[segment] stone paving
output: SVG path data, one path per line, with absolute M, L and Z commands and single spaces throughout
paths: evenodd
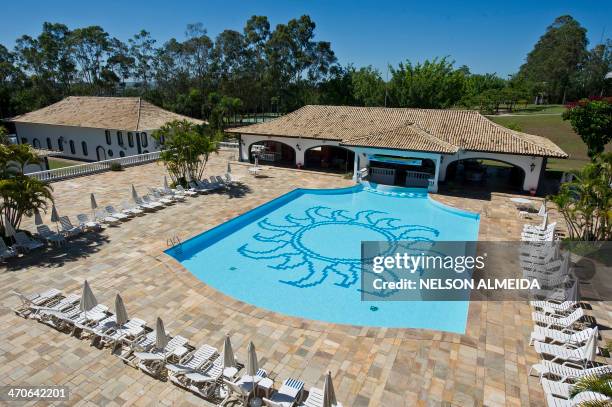
M 166 382 L 159 381 L 125 365 L 108 351 L 90 347 L 88 343 L 58 332 L 44 325 L 17 317 L 9 308 L 17 304 L 16 298 L 9 295 L 10 290 L 28 293 L 54 286 L 66 292 L 78 292 L 85 278 L 89 281 L 100 302 L 112 306 L 115 294 L 121 292 L 130 314 L 154 323 L 156 316 L 162 317 L 169 332 L 187 337 L 194 346 L 208 343 L 221 349 L 224 335 L 230 333 L 238 360 L 246 360 L 246 344 L 251 340 L 256 344 L 260 365 L 272 373 L 277 388 L 285 377 L 301 378 L 309 386 L 322 387 L 324 372 L 332 371 L 338 400 L 346 406 L 410 406 L 448 405 L 459 406 L 544 405 L 543 395 L 537 379 L 527 375 L 529 367 L 539 359 L 527 343 L 532 327 L 529 305 L 517 302 L 474 302 L 470 303 L 466 335 L 461 335 L 427 330 L 374 328 L 331 324 L 290 317 L 263 310 L 230 298 L 199 281 L 173 259 L 163 253 L 169 237 L 177 235 L 184 240 L 295 188 L 327 188 L 349 186 L 353 181 L 334 175 L 267 167 L 257 179 L 249 175 L 244 164 L 232 163 L 233 173 L 241 178 L 241 186 L 228 193 L 203 195 L 105 230 L 98 234 L 91 233 L 61 249 L 51 249 L 12 261 L 0 270 L 0 385 L 66 385 L 70 387 L 70 405 L 210 405 L 203 400 Z M 146 187 L 160 185 L 165 171 L 160 163 L 142 166 L 54 183 L 54 194 L 59 212 L 74 217 L 79 213 L 89 213 L 89 193 L 95 192 L 98 204 L 117 204 L 128 197 L 132 182 L 140 193 L 146 192 Z M 489 200 L 484 200 L 435 195 L 435 199 L 447 204 L 481 213 L 480 240 L 517 240 L 522 222 L 505 194 L 492 194 Z M 223 152 L 212 157 L 207 169 L 207 174 L 222 174 L 232 153 Z M 608 308 L 604 304 L 596 311 L 598 320 L 608 318 Z M 27 218 L 20 228 L 34 230 L 33 221 Z

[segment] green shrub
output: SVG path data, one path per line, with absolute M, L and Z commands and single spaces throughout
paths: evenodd
M 111 162 L 110 169 L 112 171 L 122 171 L 123 169 L 122 165 L 121 164 L 117 162 L 113 162 L 112 164 Z

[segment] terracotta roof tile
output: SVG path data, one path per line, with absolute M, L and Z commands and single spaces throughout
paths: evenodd
M 475 111 L 460 110 L 332 106 L 322 106 L 308 105 L 275 120 L 227 130 L 232 133 L 325 139 L 341 141 L 341 144 L 429 151 L 445 153 L 459 149 L 477 151 L 566 158 L 567 154 L 551 141 L 546 138 L 510 130 L 494 123 Z
M 80 97 L 72 96 L 44 108 L 15 117 L 9 120 L 18 123 L 32 123 L 54 125 L 82 127 L 140 131 L 157 129 L 167 122 L 175 120 L 187 120 L 200 124 L 205 122 L 168 111 L 158 107 L 137 97 Z

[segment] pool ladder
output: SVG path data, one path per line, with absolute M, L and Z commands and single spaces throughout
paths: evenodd
M 173 247 L 171 248 L 177 247 L 177 251 L 181 251 L 182 253 L 182 242 L 177 233 L 173 236 L 168 238 L 166 242 L 167 243 L 167 247 Z

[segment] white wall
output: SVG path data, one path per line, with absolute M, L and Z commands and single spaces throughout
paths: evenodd
M 543 158 L 539 157 L 494 153 L 489 153 L 464 151 L 457 154 L 451 155 L 443 155 L 442 163 L 440 169 L 439 178 L 440 182 L 445 180 L 448 166 L 454 161 L 466 159 L 488 159 L 502 161 L 516 166 L 524 170 L 525 176 L 523 186 L 523 191 L 537 190 L 541 169 L 542 171 Z M 535 165 L 532 171 L 531 167 L 532 163 Z
M 97 161 L 97 148 L 101 146 L 104 153 L 100 159 L 121 158 L 121 151 L 126 156 L 139 154 L 137 145 L 136 132 L 132 132 L 134 142 L 131 148 L 128 142 L 128 131 L 122 130 L 123 137 L 123 146 L 118 144 L 117 129 L 109 129 L 111 134 L 111 143 L 107 144 L 105 133 L 105 129 L 65 126 L 24 123 L 15 123 L 18 140 L 22 144 L 25 137 L 28 144 L 48 150 L 47 137 L 51 142 L 51 150 L 59 151 L 59 139 L 63 136 L 64 143 L 63 156 L 90 161 Z M 141 153 L 159 150 L 150 134 L 154 131 L 150 129 L 147 133 L 147 147 L 141 145 Z M 82 141 L 87 144 L 87 155 L 83 154 Z M 71 153 L 70 140 L 74 142 L 75 153 Z M 35 140 L 39 141 L 35 146 Z M 112 157 L 108 151 L 112 151 Z

